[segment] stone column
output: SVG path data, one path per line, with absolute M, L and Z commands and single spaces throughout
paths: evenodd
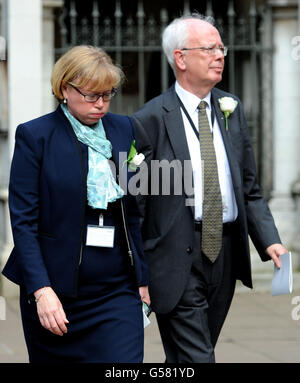
M 63 0 L 43 0 L 43 11 L 42 18 L 43 16 L 42 31 L 42 63 L 43 67 L 42 98 L 42 113 L 45 114 L 53 111 L 55 107 L 55 99 L 52 94 L 51 83 L 51 75 L 53 67 L 55 60 L 55 22 L 54 13 L 55 9 L 63 6 Z
M 10 0 L 7 2 L 8 12 L 8 96 L 9 120 L 9 136 L 10 154 L 13 153 L 15 129 L 19 123 L 35 118 L 42 114 L 42 4 L 41 0 Z
M 292 187 L 299 175 L 300 165 L 300 131 L 299 127 L 300 115 L 300 61 L 295 59 L 292 54 L 292 40 L 294 36 L 298 35 L 298 0 L 291 1 L 284 0 L 268 1 L 273 10 L 273 40 L 274 50 L 273 81 L 274 87 L 273 108 L 274 116 L 273 137 L 274 147 L 273 151 L 274 165 L 273 177 L 274 181 L 272 196 L 270 203 L 270 207 L 272 211 L 284 245 L 290 250 L 294 251 L 294 242 L 296 215 L 295 202 L 292 197 Z M 297 266 L 299 263 L 299 254 L 295 253 L 294 261 Z
M 63 6 L 63 0 L 5 0 L 6 10 L 8 63 L 8 154 L 7 163 L 10 164 L 13 152 L 15 131 L 18 124 L 34 118 L 53 110 L 54 104 L 54 99 L 51 92 L 50 78 L 54 61 L 54 17 L 53 8 Z M 0 265 L 2 269 L 11 251 L 13 244 L 7 202 L 5 212 L 6 234 L 6 242 L 0 258 Z M 0 293 L 6 297 L 18 295 L 18 288 L 6 279 L 1 277 Z M 8 194 L 7 190 L 2 190 L 1 198 L 7 200 Z
M 7 56 L 8 86 L 8 152 L 7 165 L 9 168 L 13 152 L 15 131 L 18 124 L 29 120 L 42 114 L 42 15 L 42 5 L 41 0 L 6 0 Z M 13 246 L 7 203 L 5 209 L 5 220 L 6 224 L 5 243 L 1 256 L 1 270 L 4 265 L 10 253 Z M 18 292 L 17 286 L 6 279 L 7 278 L 1 278 L 1 294 L 7 297 L 16 296 Z M 7 199 L 7 190 L 2 190 L 2 199 Z
M 34 118 L 53 110 L 54 104 L 54 99 L 51 92 L 50 78 L 54 61 L 54 16 L 53 9 L 63 5 L 63 0 L 5 0 L 6 12 L 7 44 L 8 58 L 7 62 L 8 70 L 8 153 L 7 164 L 10 164 L 13 152 L 15 131 L 18 124 Z M 1 253 L 0 261 L 1 271 L 10 253 L 13 245 L 7 202 L 6 201 L 5 212 L 5 241 L 4 248 Z M 0 276 L 1 281 L 0 288 L 0 294 L 6 297 L 18 295 L 18 287 Z M 8 194 L 7 190 L 1 190 L 1 199 L 7 201 Z
M 298 0 L 298 33 L 300 36 L 300 0 Z

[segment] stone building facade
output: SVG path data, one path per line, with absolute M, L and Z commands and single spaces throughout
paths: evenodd
M 222 87 L 239 95 L 243 102 L 255 147 L 261 185 L 268 200 L 284 244 L 294 253 L 295 268 L 300 264 L 300 46 L 300 0 L 229 0 L 222 2 L 210 1 L 176 0 L 171 7 L 168 1 L 145 0 L 129 1 L 116 0 L 108 3 L 100 0 L 87 0 L 83 3 L 73 0 L 0 0 L 0 42 L 6 41 L 5 54 L 0 57 L 0 270 L 4 264 L 13 246 L 7 203 L 9 172 L 14 143 L 14 133 L 18 124 L 54 110 L 55 101 L 51 93 L 50 78 L 54 61 L 66 48 L 79 43 L 99 44 L 104 47 L 124 69 L 129 81 L 112 107 L 115 112 L 131 114 L 148 99 L 167 88 L 172 81 L 172 75 L 161 52 L 160 43 L 157 38 L 164 24 L 174 16 L 195 9 L 207 14 L 213 14 L 230 50 Z M 9 282 L 0 277 L 0 295 L 8 296 L 17 294 L 16 288 Z M 254 250 L 252 259 L 254 272 L 271 271 L 272 263 L 262 264 Z M 152 79 L 157 74 L 158 80 L 154 87 Z

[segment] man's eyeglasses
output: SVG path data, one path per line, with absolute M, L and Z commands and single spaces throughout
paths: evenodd
M 201 47 L 187 48 L 183 48 L 181 49 L 182 51 L 187 50 L 200 50 L 205 51 L 208 55 L 213 56 L 211 55 L 216 55 L 219 51 L 224 55 L 222 56 L 226 56 L 228 52 L 228 48 L 226 47 L 221 46 L 219 47 Z
M 78 89 L 78 88 L 73 85 L 69 83 L 68 84 L 84 97 L 85 101 L 88 102 L 92 103 L 98 101 L 100 97 L 101 99 L 102 97 L 103 102 L 105 102 L 109 101 L 114 97 L 117 92 L 117 88 L 112 88 L 111 91 L 102 93 L 100 94 L 85 94 Z

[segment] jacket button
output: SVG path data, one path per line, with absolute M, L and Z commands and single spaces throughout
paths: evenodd
M 191 254 L 192 252 L 192 248 L 190 247 L 188 247 L 186 251 L 187 251 L 188 254 Z

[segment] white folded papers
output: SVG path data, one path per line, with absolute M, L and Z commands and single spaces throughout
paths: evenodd
M 279 270 L 274 263 L 274 273 L 272 281 L 272 285 L 271 292 L 273 296 L 284 294 L 291 294 L 293 286 L 292 261 L 291 252 L 289 252 L 284 254 L 280 255 L 281 267 Z
M 146 315 L 144 309 L 143 310 L 143 314 L 144 328 L 148 326 L 151 322 L 150 321 Z

